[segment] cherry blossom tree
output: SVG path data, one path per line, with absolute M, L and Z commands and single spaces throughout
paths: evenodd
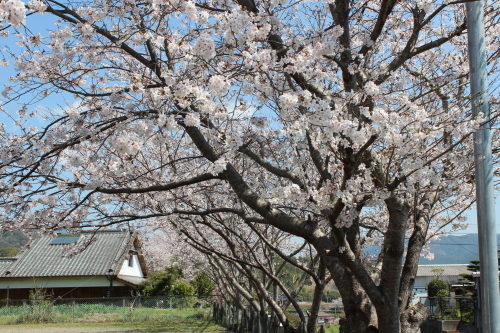
M 14 64 L 17 74 L 2 91 L 4 109 L 18 103 L 15 129 L 0 128 L 1 229 L 35 229 L 41 232 L 89 227 L 104 228 L 122 223 L 138 229 L 162 217 L 174 222 L 186 218 L 195 226 L 224 213 L 238 218 L 241 229 L 253 224 L 266 225 L 307 241 L 316 251 L 341 292 L 349 332 L 416 332 L 429 311 L 422 304 L 412 305 L 411 296 L 420 253 L 428 238 L 445 230 L 456 230 L 465 227 L 463 213 L 474 203 L 474 182 L 471 134 L 485 120 L 471 116 L 467 88 L 466 24 L 463 1 L 297 1 L 148 0 L 143 2 L 111 0 L 68 2 L 32 0 L 24 8 L 19 0 L 1 0 L 2 36 L 13 33 L 22 52 L 10 51 L 11 59 L 2 59 L 2 65 Z M 490 71 L 498 73 L 499 5 L 491 0 L 486 7 Z M 35 127 L 29 117 L 41 113 L 36 107 L 43 98 L 56 94 L 76 97 L 62 112 L 46 110 L 44 125 Z M 22 26 L 41 13 L 54 18 L 55 27 L 45 32 Z M 365 258 L 363 245 L 378 244 L 381 250 L 375 258 Z M 498 110 L 498 96 L 493 94 L 491 105 L 494 120 Z
M 279 317 L 282 322 L 286 321 L 285 312 L 291 303 L 304 322 L 303 311 L 295 299 L 308 278 L 314 280 L 316 288 L 311 313 L 308 317 L 308 331 L 316 333 L 316 323 L 323 289 L 331 278 L 319 256 L 306 242 L 299 244 L 290 239 L 290 234 L 281 231 L 269 225 L 247 223 L 249 227 L 243 228 L 240 219 L 230 215 L 216 214 L 198 221 L 185 218 L 181 220 L 163 221 L 157 218 L 154 222 L 155 233 L 151 236 L 151 228 L 147 228 L 149 233 L 144 246 L 145 256 L 158 267 L 174 264 L 189 268 L 193 268 L 208 273 L 218 284 L 224 298 L 242 308 L 247 304 L 267 318 L 269 308 Z M 282 275 L 291 267 L 298 268 L 303 274 L 290 284 L 281 280 Z M 285 296 L 289 301 L 282 302 L 278 299 L 279 295 Z M 311 256 L 304 264 L 298 260 Z M 257 301 L 254 295 L 258 295 Z

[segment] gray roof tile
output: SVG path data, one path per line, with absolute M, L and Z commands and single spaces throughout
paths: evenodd
M 467 269 L 468 264 L 455 264 L 453 265 L 419 265 L 418 267 L 417 276 L 436 276 L 440 275 L 445 276 L 458 276 L 463 273 L 471 274 Z M 442 269 L 444 272 L 432 272 L 436 269 Z
M 109 269 L 113 269 L 113 275 L 117 275 L 121 267 L 123 257 L 128 251 L 128 247 L 132 244 L 133 238 L 129 232 L 117 230 L 106 230 L 97 232 L 83 231 L 76 245 L 79 245 L 95 236 L 95 239 L 86 249 L 71 258 L 63 257 L 63 250 L 68 244 L 49 244 L 53 238 L 50 236 L 44 236 L 34 240 L 28 244 L 18 255 L 18 259 L 11 262 L 9 266 L 6 260 L 0 260 L 0 277 L 5 277 L 5 271 L 10 271 L 9 277 L 44 277 L 67 276 L 83 276 L 106 275 Z
M 0 273 L 8 271 L 8 268 L 14 264 L 17 259 L 13 258 L 0 258 Z

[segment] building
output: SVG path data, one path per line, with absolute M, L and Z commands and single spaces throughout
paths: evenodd
M 318 314 L 317 324 L 320 325 L 331 325 L 334 319 L 334 315 L 333 314 L 322 311 L 319 311 Z
M 458 281 L 463 278 L 460 274 L 464 273 L 469 274 L 471 273 L 467 269 L 468 264 L 455 264 L 451 265 L 419 265 L 418 268 L 413 290 L 415 297 L 415 302 L 419 301 L 419 297 L 427 297 L 427 286 L 430 281 L 437 278 L 446 281 L 451 284 Z
M 318 311 L 317 324 L 320 326 L 327 325 L 331 325 L 335 319 L 333 314 L 331 313 L 326 312 L 322 311 Z M 307 321 L 310 315 L 310 311 L 304 311 L 304 315 L 306 319 Z
M 29 299 L 30 290 L 43 288 L 45 295 L 56 298 L 121 297 L 135 295 L 138 284 L 145 279 L 148 273 L 144 259 L 139 253 L 141 247 L 138 238 L 131 235 L 128 231 L 114 230 L 104 231 L 86 231 L 73 235 L 44 236 L 33 240 L 27 244 L 15 258 L 0 258 L 0 299 Z M 73 245 L 77 247 L 88 244 L 83 251 L 70 258 L 64 255 L 63 250 L 69 246 Z

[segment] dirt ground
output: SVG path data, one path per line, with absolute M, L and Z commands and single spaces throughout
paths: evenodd
M 73 325 L 69 325 L 64 327 L 61 326 L 45 325 L 30 326 L 26 325 L 10 325 L 8 326 L 0 326 L 0 332 L 3 333 L 69 333 L 84 333 L 119 332 L 148 332 L 143 330 L 142 330 L 118 328 L 114 327 L 105 328 L 105 327 L 84 328 L 75 326 L 76 327 L 70 327 Z M 155 330 L 154 332 L 168 332 L 167 330 L 163 331 L 159 331 Z
M 169 327 L 168 323 L 164 324 L 133 325 L 107 324 L 89 324 L 85 325 L 79 324 L 47 324 L 25 325 L 0 325 L 0 333 L 106 333 L 110 332 L 119 333 L 176 333 L 184 332 L 201 333 L 222 333 L 226 331 L 221 328 L 211 325 L 194 325 L 191 327 Z

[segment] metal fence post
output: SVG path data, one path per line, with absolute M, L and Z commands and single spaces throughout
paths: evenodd
M 75 302 L 73 299 L 72 304 L 72 323 L 74 323 L 75 315 Z
M 170 303 L 170 319 L 172 322 L 172 296 L 169 297 Z

